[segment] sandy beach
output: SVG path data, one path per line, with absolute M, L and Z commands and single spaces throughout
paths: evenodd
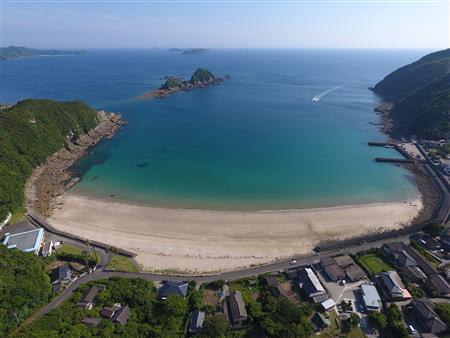
M 340 238 L 375 230 L 397 228 L 409 223 L 418 214 L 422 207 L 421 199 L 395 202 L 311 209 L 262 211 L 221 211 L 170 209 L 132 205 L 121 202 L 102 200 L 74 194 L 70 192 L 58 197 L 58 207 L 49 220 L 53 225 L 62 230 L 119 247 L 130 249 L 138 254 L 136 259 L 145 270 L 161 271 L 208 272 L 230 270 L 255 264 L 260 264 L 291 256 L 310 252 L 318 241 L 333 238 Z

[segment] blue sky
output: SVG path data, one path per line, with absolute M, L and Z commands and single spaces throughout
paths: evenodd
M 449 47 L 449 3 L 444 0 L 413 1 L 393 0 L 363 0 L 359 1 L 325 0 L 304 2 L 286 1 L 235 1 L 177 1 L 157 2 L 150 0 L 126 1 L 52 0 L 42 1 L 2 0 L 2 20 L 1 25 L 2 45 L 19 45 L 41 48 L 141 48 L 162 47 L 259 48 L 421 48 L 434 49 Z

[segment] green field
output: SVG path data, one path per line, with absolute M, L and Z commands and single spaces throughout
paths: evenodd
M 379 257 L 375 254 L 364 254 L 366 255 L 359 256 L 358 259 L 359 263 L 368 271 L 370 271 L 372 275 L 375 275 L 381 273 L 379 272 L 387 271 L 391 269 L 392 269 L 390 265 L 385 262 Z
M 115 254 L 113 254 L 110 264 L 108 264 L 107 268 L 113 268 L 117 271 L 132 272 L 138 272 L 140 271 L 138 266 L 130 259 L 121 255 Z

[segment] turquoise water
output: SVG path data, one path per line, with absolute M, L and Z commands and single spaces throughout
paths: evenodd
M 418 192 L 405 169 L 391 165 L 376 163 L 372 160 L 379 156 L 399 156 L 393 150 L 367 147 L 367 141 L 387 139 L 370 122 L 379 122 L 373 109 L 380 100 L 367 89 L 393 70 L 418 58 L 425 51 L 309 50 L 220 50 L 197 56 L 184 56 L 174 52 L 146 50 L 102 50 L 88 56 L 44 57 L 8 61 L 4 63 L 2 101 L 14 101 L 29 97 L 43 97 L 59 99 L 83 99 L 98 108 L 121 112 L 129 123 L 115 138 L 103 142 L 94 148 L 89 156 L 77 164 L 77 171 L 83 174 L 83 181 L 73 188 L 73 192 L 100 197 L 117 199 L 159 206 L 222 209 L 268 209 L 312 207 L 399 200 L 416 196 Z M 162 84 L 161 78 L 168 74 L 187 78 L 199 66 L 208 68 L 217 75 L 229 74 L 232 79 L 219 86 L 179 93 L 162 100 L 138 101 L 135 96 Z M 325 93 L 317 103 L 311 99 Z

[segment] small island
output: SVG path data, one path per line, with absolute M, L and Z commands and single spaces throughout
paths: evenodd
M 181 91 L 189 91 L 195 88 L 202 88 L 222 83 L 224 79 L 213 74 L 207 69 L 203 68 L 198 68 L 193 74 L 189 80 L 184 80 L 171 76 L 165 76 L 166 81 L 162 86 L 157 89 L 150 91 L 138 97 L 142 99 L 154 98 L 158 98 L 162 99 L 176 92 Z M 227 74 L 226 79 L 230 78 Z

